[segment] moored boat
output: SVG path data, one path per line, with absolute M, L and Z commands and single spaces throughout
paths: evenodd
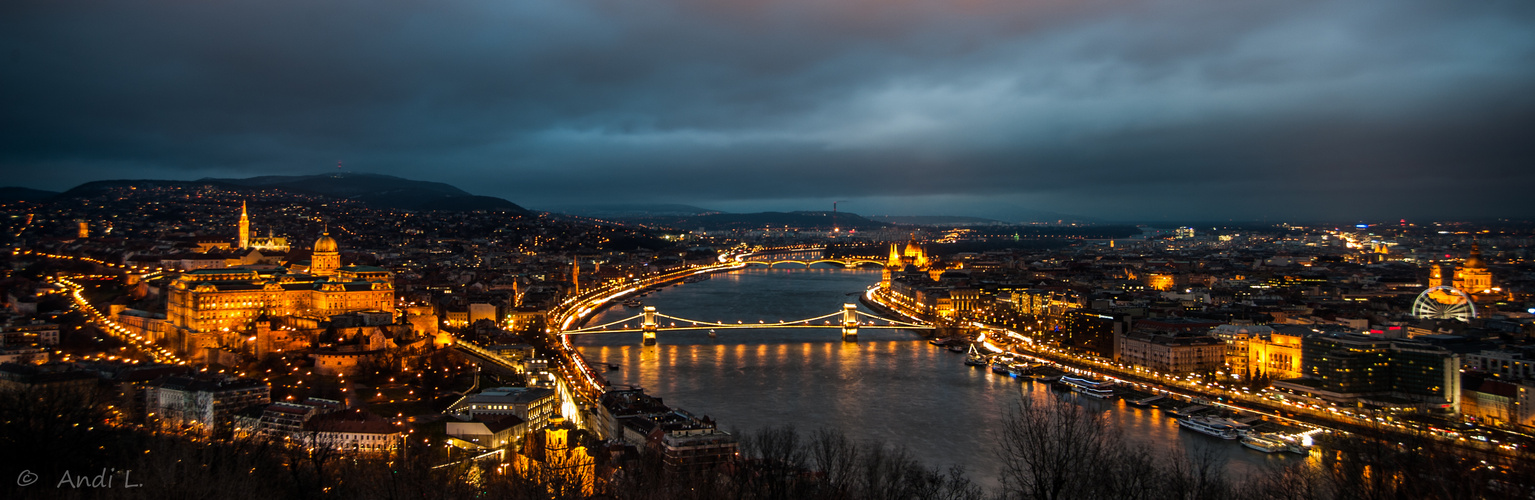
M 1192 416 L 1177 419 L 1177 423 L 1182 427 L 1214 437 L 1229 440 L 1235 440 L 1241 436 L 1247 426 L 1222 418 L 1206 416 Z
M 1246 447 L 1266 453 L 1276 453 L 1282 451 L 1286 451 L 1288 445 L 1282 441 L 1275 439 L 1256 433 L 1248 433 L 1240 438 L 1241 444 Z
M 1062 376 L 1059 381 L 1067 386 L 1074 392 L 1094 397 L 1106 399 L 1114 396 L 1113 383 L 1084 377 Z
M 973 345 L 969 347 L 969 349 L 964 364 L 968 366 L 985 366 L 989 364 L 989 359 L 977 351 Z
M 1191 416 L 1210 408 L 1204 405 L 1193 405 L 1191 406 L 1181 408 L 1171 411 L 1172 414 L 1176 416 L 1183 417 Z
M 1009 367 L 1006 361 L 999 357 L 991 363 L 990 367 L 992 372 L 1002 374 L 1009 374 Z

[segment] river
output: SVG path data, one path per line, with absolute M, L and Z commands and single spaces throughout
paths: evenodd
M 860 330 L 858 343 L 842 342 L 839 329 L 794 329 L 721 330 L 712 340 L 706 331 L 658 332 L 658 345 L 641 347 L 639 333 L 581 335 L 571 340 L 591 362 L 620 365 L 604 375 L 614 384 L 637 385 L 672 406 L 715 418 L 723 429 L 747 431 L 790 424 L 805 432 L 823 427 L 838 428 L 856 440 L 902 445 L 933 467 L 963 466 L 978 483 L 994 490 L 999 484 L 994 442 L 1007 412 L 1021 398 L 1067 398 L 1106 411 L 1129 439 L 1148 444 L 1160 453 L 1182 453 L 1209 447 L 1226 460 L 1234 480 L 1265 467 L 1300 460 L 1299 456 L 1263 453 L 1179 428 L 1164 412 L 1056 392 L 1040 384 L 1025 382 L 962 364 L 964 356 L 928 344 L 919 333 L 902 330 Z M 663 314 L 699 320 L 752 322 L 803 319 L 841 310 L 843 303 L 857 303 L 855 294 L 880 280 L 880 271 L 782 265 L 777 268 L 755 268 L 716 274 L 708 281 L 664 288 L 642 299 Z M 616 306 L 597 315 L 586 324 L 600 324 L 637 314 L 637 310 Z

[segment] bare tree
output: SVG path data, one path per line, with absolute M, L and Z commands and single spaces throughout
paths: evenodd
M 812 465 L 819 473 L 819 489 L 825 499 L 842 499 L 849 498 L 851 494 L 851 481 L 857 465 L 860 448 L 840 432 L 822 428 L 814 433 L 808 445 L 808 451 Z
M 1207 445 L 1197 447 L 1184 460 L 1173 460 L 1164 474 L 1167 480 L 1162 486 L 1167 497 L 1185 500 L 1216 500 L 1231 496 L 1230 486 L 1225 475 L 1225 460 L 1219 456 L 1217 450 Z
M 1118 434 L 1103 415 L 1092 412 L 1078 405 L 1047 399 L 1042 401 L 1026 397 L 1020 399 L 1014 412 L 1005 420 L 999 441 L 998 455 L 1002 466 L 1002 479 L 1007 497 L 1041 500 L 1064 500 L 1091 497 L 1111 450 L 1118 440 Z

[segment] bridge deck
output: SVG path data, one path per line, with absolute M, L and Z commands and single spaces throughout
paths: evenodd
M 808 329 L 841 329 L 843 325 L 805 325 L 801 326 L 785 325 L 764 325 L 742 324 L 743 325 L 721 326 L 658 327 L 657 331 L 733 330 L 738 329 L 781 329 L 785 328 Z M 594 334 L 643 332 L 640 328 L 628 329 L 588 330 L 563 332 L 566 335 L 583 335 Z M 858 325 L 858 329 L 927 330 L 936 329 L 932 326 L 903 326 L 881 325 Z

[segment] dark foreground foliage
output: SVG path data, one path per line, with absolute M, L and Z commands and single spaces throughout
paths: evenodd
M 1224 499 L 1321 500 L 1533 498 L 1535 478 L 1529 458 L 1470 452 L 1427 439 L 1358 435 L 1327 440 L 1322 457 L 1242 478 L 1230 478 L 1214 453 L 1198 450 L 1178 457 L 1129 444 L 1104 415 L 1064 401 L 1024 399 L 1013 410 L 993 452 L 1003 488 L 985 492 L 960 469 L 934 470 L 904 449 L 878 443 L 857 443 L 836 430 L 799 431 L 787 426 L 748 434 L 741 441 L 741 459 L 733 466 L 708 473 L 666 475 L 658 456 L 646 455 L 624 467 L 600 488 L 599 497 L 626 500 L 675 499 L 908 499 L 913 500 Z M 110 408 L 89 393 L 31 391 L 0 392 L 0 489 L 0 498 L 437 499 L 474 498 L 533 499 L 581 498 L 580 488 L 557 477 L 524 477 L 512 471 L 465 464 L 440 467 L 440 456 L 417 444 L 391 457 L 360 457 L 322 450 L 312 451 L 259 440 L 204 440 L 107 426 Z M 94 477 L 105 471 L 114 479 L 110 486 L 59 484 L 63 475 Z M 35 482 L 23 487 L 24 470 L 36 475 Z

